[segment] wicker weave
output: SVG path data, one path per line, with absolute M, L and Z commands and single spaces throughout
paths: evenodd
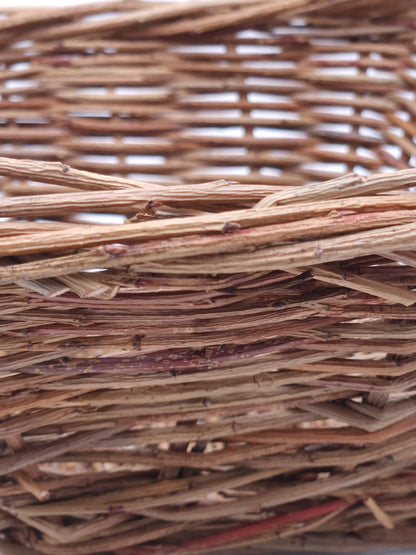
M 343 551 L 416 544 L 416 192 L 415 146 L 416 10 L 412 0 L 198 0 L 182 4 L 129 1 L 73 7 L 4 11 L 0 24 L 0 308 L 0 550 L 55 555 L 93 554 L 142 555 L 206 553 L 270 554 L 288 550 Z

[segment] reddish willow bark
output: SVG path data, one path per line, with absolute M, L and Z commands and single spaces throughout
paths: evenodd
M 164 544 L 155 548 L 147 547 L 135 547 L 117 550 L 118 555 L 156 555 L 161 552 L 174 555 L 183 555 L 211 549 L 225 545 L 229 545 L 271 532 L 275 533 L 290 524 L 297 523 L 304 523 L 331 513 L 336 513 L 351 506 L 353 503 L 343 500 L 335 500 L 317 505 L 304 509 L 294 511 L 251 524 L 233 528 L 223 532 L 188 541 L 178 545 L 174 545 Z

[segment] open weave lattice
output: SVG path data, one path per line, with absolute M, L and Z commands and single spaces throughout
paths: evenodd
M 416 7 L 412 0 L 198 0 L 181 4 L 129 0 L 68 8 L 0 9 L 0 550 L 9 553 L 150 555 L 203 553 L 270 554 L 288 550 L 347 551 L 416 543 L 416 168 L 416 97 Z

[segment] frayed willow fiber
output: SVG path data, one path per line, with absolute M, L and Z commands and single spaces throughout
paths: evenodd
M 349 552 L 388 546 L 414 546 L 416 518 L 416 255 L 415 82 L 416 13 L 411 2 L 370 0 L 200 0 L 181 4 L 125 1 L 68 8 L 1 9 L 0 30 L 0 188 L 0 534 L 0 550 L 9 553 L 150 555 L 203 553 L 266 554 L 296 550 Z

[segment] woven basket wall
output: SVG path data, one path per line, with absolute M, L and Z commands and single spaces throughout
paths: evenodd
M 181 4 L 129 1 L 69 7 L 0 11 L 0 553 L 71 555 L 93 554 L 140 555 L 207 553 L 270 554 L 296 550 L 348 552 L 390 546 L 416 546 L 416 169 L 416 6 L 412 0 L 197 0 Z

